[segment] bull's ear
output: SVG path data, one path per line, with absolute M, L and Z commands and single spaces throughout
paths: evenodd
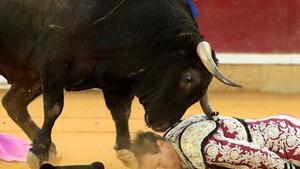
M 186 32 L 182 32 L 178 34 L 176 38 L 176 42 L 178 46 L 179 47 L 184 51 L 192 51 L 190 50 L 194 51 L 195 50 L 197 45 L 197 41 L 195 37 L 196 37 L 200 36 L 195 34 L 195 33 Z

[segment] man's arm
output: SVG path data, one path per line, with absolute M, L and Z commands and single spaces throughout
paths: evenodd
M 291 165 L 285 160 L 281 158 L 276 154 L 266 148 L 261 148 L 256 144 L 245 141 L 241 141 L 225 138 L 221 133 L 217 133 L 212 135 L 204 147 L 205 159 L 208 165 L 215 165 L 230 168 L 237 168 L 241 167 L 250 168 L 275 169 L 295 169 L 295 166 Z

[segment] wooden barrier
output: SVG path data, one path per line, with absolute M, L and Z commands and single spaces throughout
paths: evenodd
M 227 0 L 194 0 L 199 12 L 198 22 L 199 28 L 204 35 L 206 40 L 210 42 L 217 52 L 262 53 L 300 53 L 300 11 L 300 0 Z

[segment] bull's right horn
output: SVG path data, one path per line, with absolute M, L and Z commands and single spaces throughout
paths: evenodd
M 211 74 L 219 80 L 225 84 L 236 87 L 242 87 L 241 85 L 231 80 L 224 75 L 218 68 L 212 57 L 212 51 L 211 47 L 209 43 L 205 41 L 201 41 L 197 46 L 197 53 L 204 65 Z

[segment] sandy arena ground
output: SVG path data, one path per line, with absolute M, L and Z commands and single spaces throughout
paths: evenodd
M 61 116 L 57 121 L 53 133 L 53 139 L 57 146 L 59 154 L 62 154 L 63 157 L 60 162 L 61 165 L 68 164 L 82 164 L 91 163 L 95 161 L 102 161 L 105 165 L 107 169 L 125 169 L 117 159 L 113 147 L 115 140 L 115 128 L 109 112 L 105 106 L 104 100 L 100 91 L 84 91 L 86 92 L 66 93 L 65 98 L 65 105 L 64 110 Z M 296 94 L 263 93 L 253 92 L 231 92 L 229 93 L 210 93 L 211 103 L 215 110 L 219 111 L 223 115 L 244 118 L 258 118 L 281 113 L 289 114 L 300 118 L 300 93 Z M 22 132 L 7 115 L 4 109 L 0 106 L 0 133 L 7 133 L 26 139 L 26 137 Z M 136 98 L 133 104 L 130 125 L 132 135 L 139 130 L 149 130 L 144 126 L 143 115 L 143 109 Z M 42 103 L 42 98 L 40 97 L 30 105 L 29 109 L 34 119 L 40 124 L 43 120 Z M 26 163 L 11 163 L 0 161 L 0 169 L 27 169 Z M 187 111 L 186 115 L 201 113 L 200 105 L 196 104 Z M 5 91 L 0 91 L 0 98 L 4 95 Z

